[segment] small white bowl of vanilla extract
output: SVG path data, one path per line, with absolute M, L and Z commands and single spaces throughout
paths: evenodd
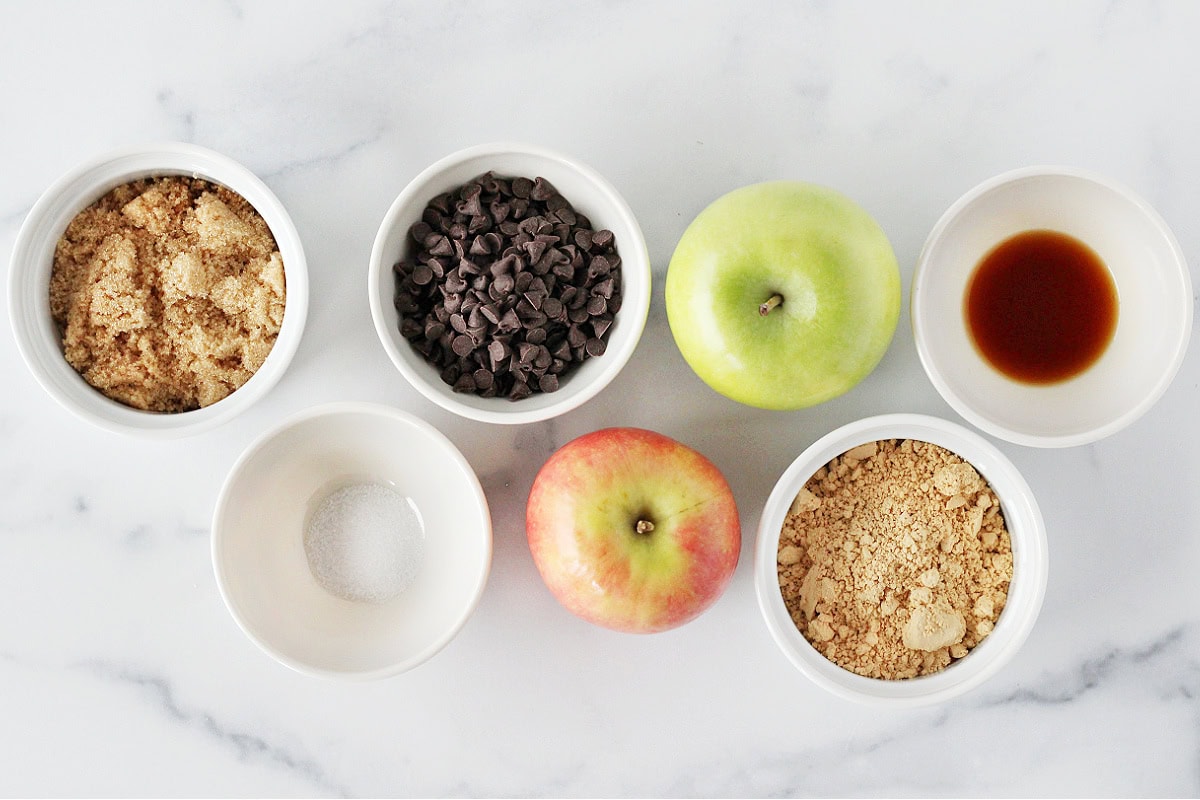
M 1185 355 L 1192 323 L 1191 282 L 1183 253 L 1167 224 L 1145 200 L 1111 180 L 1073 168 L 1037 166 L 1001 174 L 970 190 L 950 207 L 930 232 L 915 269 L 911 297 L 911 317 L 918 355 L 932 383 L 947 402 L 969 422 L 985 432 L 1014 443 L 1042 447 L 1077 446 L 1109 436 L 1145 414 L 1169 386 Z

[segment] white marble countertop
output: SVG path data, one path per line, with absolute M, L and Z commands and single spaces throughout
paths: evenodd
M 874 213 L 894 244 L 907 293 L 920 244 L 946 206 L 981 179 L 1020 165 L 1061 162 L 1104 173 L 1140 191 L 1167 218 L 1194 266 L 1200 262 L 1200 5 L 1188 2 L 828 3 L 256 3 L 212 2 L 0 5 L 1 152 L 0 251 L 6 258 L 32 202 L 58 176 L 95 153 L 139 142 L 182 139 L 221 151 L 255 170 L 289 208 L 306 248 L 312 288 L 307 332 L 287 375 L 252 411 L 211 433 L 171 443 L 127 439 L 90 427 L 53 404 L 23 366 L 6 323 L 0 347 L 0 795 L 1195 795 L 1200 793 L 1200 454 L 1200 352 L 1194 345 L 1171 389 L 1143 419 L 1105 442 L 1061 451 L 1000 445 L 1034 487 L 1047 522 L 1051 563 L 1045 606 L 1029 641 L 1004 671 L 967 696 L 935 708 L 880 712 L 829 696 L 792 668 L 771 641 L 754 600 L 750 558 L 759 512 L 778 474 L 818 435 L 866 414 L 908 410 L 955 418 L 919 368 L 906 312 L 879 369 L 848 395 L 804 412 L 758 412 L 714 394 L 691 373 L 672 342 L 662 303 L 662 278 L 675 243 L 694 214 L 724 191 L 758 180 L 793 177 L 835 186 Z M 406 182 L 433 160 L 469 144 L 506 139 L 530 141 L 572 154 L 605 174 L 634 208 L 649 244 L 656 284 L 646 333 L 628 367 L 597 399 L 550 423 L 502 428 L 450 417 L 409 388 L 387 359 L 371 325 L 364 289 L 369 250 L 382 214 Z M 493 509 L 496 554 L 483 601 L 456 639 L 430 662 L 396 678 L 361 685 L 303 677 L 274 662 L 241 634 L 220 600 L 209 559 L 209 522 L 220 482 L 244 446 L 283 416 L 329 400 L 374 400 L 414 412 L 445 431 L 476 468 Z M 568 438 L 611 423 L 652 427 L 704 451 L 728 476 L 743 514 L 742 562 L 726 595 L 696 622 L 649 638 L 611 633 L 569 616 L 539 582 L 523 533 L 523 503 L 537 468 Z

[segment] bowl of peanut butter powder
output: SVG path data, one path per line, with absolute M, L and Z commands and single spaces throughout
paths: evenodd
M 989 442 L 966 428 L 938 418 L 913 414 L 891 414 L 855 421 L 828 434 L 806 449 L 782 475 L 763 509 L 755 552 L 756 595 L 771 635 L 791 662 L 818 685 L 845 698 L 878 705 L 907 706 L 943 701 L 979 686 L 1014 656 L 1032 629 L 1041 607 L 1047 576 L 1047 549 L 1044 525 L 1034 494 L 1011 462 Z
M 59 403 L 83 419 L 113 431 L 169 438 L 201 432 L 231 418 L 261 398 L 283 373 L 298 345 L 307 312 L 307 268 L 301 242 L 285 209 L 270 189 L 247 168 L 216 152 L 189 144 L 166 143 L 112 152 L 81 165 L 52 185 L 34 205 L 18 234 L 10 274 L 10 315 L 20 352 L 40 385 Z

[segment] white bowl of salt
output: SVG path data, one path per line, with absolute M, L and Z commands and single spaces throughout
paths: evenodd
M 218 587 L 235 621 L 256 644 L 283 664 L 309 675 L 361 679 L 382 678 L 408 670 L 433 656 L 452 639 L 476 607 L 490 569 L 492 546 L 491 519 L 484 494 L 470 465 L 450 441 L 426 422 L 386 406 L 341 402 L 304 411 L 256 440 L 235 463 L 220 492 L 213 519 L 212 554 Z

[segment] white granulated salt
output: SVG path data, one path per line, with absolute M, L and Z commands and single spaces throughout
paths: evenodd
M 424 531 L 422 521 L 412 500 L 386 485 L 375 483 L 355 483 L 334 490 L 321 499 L 309 517 L 304 534 L 304 546 L 312 574 L 323 588 L 342 599 L 359 602 L 382 603 L 395 598 L 409 586 L 419 570 L 424 550 Z

